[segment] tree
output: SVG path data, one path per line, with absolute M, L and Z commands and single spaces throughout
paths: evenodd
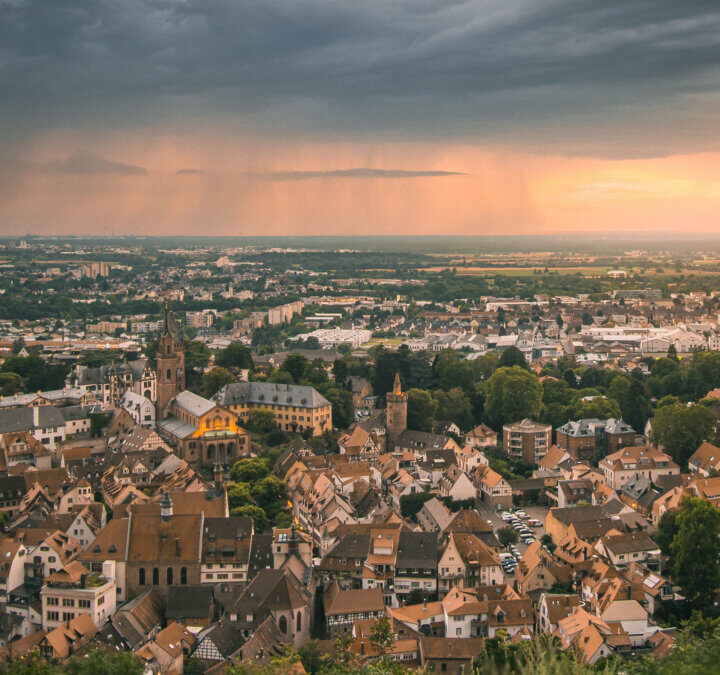
M 654 538 L 656 542 L 665 556 L 670 557 L 672 543 L 678 532 L 677 516 L 680 511 L 677 509 L 670 509 L 663 514 L 658 524 L 658 530 Z
M 140 675 L 143 671 L 143 666 L 131 651 L 120 651 L 116 653 L 109 654 L 99 649 L 93 649 L 83 658 L 72 659 L 64 668 L 64 672 L 73 675 Z
M 339 429 L 347 429 L 355 420 L 355 410 L 353 397 L 351 392 L 337 385 L 333 385 L 321 391 L 325 397 L 332 405 L 332 422 L 333 426 Z
M 348 375 L 348 367 L 346 362 L 342 359 L 336 359 L 333 364 L 332 370 L 333 376 L 336 382 L 341 385 L 344 385 L 347 379 Z
M 185 379 L 187 388 L 199 390 L 202 386 L 202 374 L 209 362 L 211 354 L 209 348 L 204 343 L 197 341 L 185 341 Z
M 420 492 L 402 496 L 401 495 L 400 502 L 401 513 L 404 518 L 412 518 L 419 512 L 425 502 L 435 497 L 434 493 L 426 492 Z
M 252 483 L 262 479 L 269 474 L 268 463 L 264 458 L 255 457 L 257 458 L 244 458 L 234 463 L 230 471 L 230 476 L 233 481 L 244 483 Z
M 671 360 L 679 361 L 679 360 L 676 348 L 674 344 L 671 344 L 668 349 L 667 356 L 668 359 L 673 359 Z
M 540 411 L 542 392 L 537 376 L 518 366 L 507 368 L 498 368 L 484 385 L 486 395 L 485 410 L 489 421 L 499 427 L 506 423 L 536 417 Z
M 309 362 L 305 357 L 298 353 L 290 353 L 280 367 L 280 370 L 289 373 L 292 378 L 294 383 L 298 383 L 302 377 L 304 371 Z
M 619 418 L 621 415 L 621 410 L 617 401 L 611 398 L 602 396 L 598 396 L 588 401 L 579 401 L 575 408 L 573 417 L 577 419 L 597 418 L 598 419 Z
M 237 381 L 237 379 L 228 369 L 217 366 L 202 375 L 202 389 L 205 396 L 209 398 L 216 393 L 225 385 Z
M 652 428 L 652 439 L 654 443 L 662 445 L 665 449 L 681 467 L 685 467 L 689 458 L 698 447 L 712 436 L 713 432 L 714 417 L 711 411 L 700 405 L 696 405 L 688 407 L 680 403 L 664 406 L 656 410 Z
M 233 342 L 217 354 L 215 360 L 215 364 L 224 368 L 244 369 L 248 369 L 252 368 L 252 358 L 250 349 L 239 342 Z
M 624 408 L 621 405 L 622 415 L 625 421 L 634 429 L 641 434 L 647 421 L 652 414 L 652 405 L 648 396 L 647 390 L 643 382 L 636 378 L 633 378 L 628 392 L 629 399 Z
M 259 433 L 266 433 L 275 428 L 276 424 L 274 415 L 270 410 L 254 409 L 249 412 L 247 425 L 252 432 Z
M 273 520 L 279 512 L 285 508 L 287 501 L 286 487 L 282 480 L 272 475 L 268 475 L 258 482 L 250 485 L 250 492 L 254 501 L 267 515 L 269 520 Z
M 413 588 L 407 596 L 405 602 L 406 605 L 418 604 L 424 601 L 425 595 L 420 588 Z
M 0 395 L 5 396 L 10 396 L 23 390 L 23 382 L 21 377 L 18 373 L 11 372 L 0 373 Z
M 407 421 L 409 429 L 418 431 L 431 432 L 435 421 L 438 407 L 437 402 L 428 391 L 414 388 L 408 391 L 408 406 Z
M 682 500 L 676 520 L 678 531 L 671 544 L 673 578 L 681 587 L 686 598 L 700 609 L 713 604 L 716 590 L 720 587 L 720 510 L 704 499 L 692 499 L 686 498 Z
M 244 516 L 252 518 L 254 525 L 255 533 L 261 533 L 266 530 L 268 523 L 268 519 L 267 515 L 263 509 L 254 505 L 246 505 L 231 509 L 230 514 L 232 516 Z
M 680 403 L 680 399 L 676 396 L 672 395 L 667 395 L 658 400 L 656 405 L 656 409 L 658 409 L 666 406 Z
M 317 640 L 311 639 L 298 649 L 298 654 L 305 671 L 311 675 L 314 675 L 324 669 L 328 662 L 328 658 L 321 647 Z
M 383 616 L 374 623 L 370 630 L 370 641 L 377 650 L 382 660 L 386 659 L 388 653 L 394 642 L 394 636 L 391 623 L 388 616 Z
M 250 494 L 250 489 L 248 483 L 231 483 L 227 485 L 228 505 L 230 509 L 232 509 L 252 504 L 252 498 Z
M 519 540 L 519 536 L 515 529 L 509 526 L 505 526 L 498 529 L 496 534 L 501 546 L 505 547 L 516 544 Z
M 119 362 L 122 360 L 122 352 L 116 349 L 105 349 L 101 350 L 92 350 L 84 353 L 79 359 L 79 363 L 88 367 L 95 368 L 101 366 Z
M 526 359 L 523 353 L 515 346 L 511 346 L 502 352 L 499 362 L 499 367 L 506 367 L 519 366 L 529 370 L 529 367 Z
M 553 541 L 552 536 L 546 533 L 542 536 L 540 540 L 541 544 L 547 548 L 551 553 L 555 550 L 556 546 Z
M 102 433 L 102 431 L 105 426 L 107 422 L 107 415 L 104 413 L 91 413 L 90 418 L 90 436 L 94 438 L 99 437 Z
M 472 404 L 465 392 L 461 387 L 456 387 L 447 392 L 440 390 L 432 393 L 437 405 L 437 419 L 444 421 L 449 421 L 455 423 L 461 430 L 466 431 L 473 427 L 475 423 Z

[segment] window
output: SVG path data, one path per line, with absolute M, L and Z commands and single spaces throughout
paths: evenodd
M 59 603 L 59 598 L 55 597 L 47 597 L 47 603 L 48 605 L 57 606 Z
M 180 582 L 183 586 L 187 584 L 187 570 L 186 566 L 181 568 L 180 577 Z
M 87 600 L 82 599 L 78 600 L 78 606 L 81 608 L 90 608 L 91 604 L 92 603 L 88 600 Z
M 104 604 L 105 596 L 100 596 L 98 599 L 97 603 L 98 605 L 99 606 Z
M 287 620 L 285 616 L 281 616 L 279 620 L 279 627 L 280 631 L 284 634 L 287 634 Z
M 146 582 L 145 577 L 145 572 L 144 568 L 140 568 L 138 572 L 138 582 L 140 586 L 144 586 Z
M 74 613 L 70 612 L 66 612 L 62 613 L 63 621 L 68 621 L 72 620 L 75 616 Z
M 59 619 L 59 613 L 56 611 L 51 611 L 47 612 L 47 620 L 50 621 L 58 621 Z
M 299 631 L 302 629 L 302 612 L 298 611 L 296 619 L 296 630 Z
M 63 607 L 74 607 L 74 599 L 72 598 L 63 598 L 62 603 Z
M 166 571 L 166 581 L 167 585 L 172 585 L 173 583 L 173 569 L 172 567 L 168 567 Z
M 159 569 L 155 566 L 152 573 L 153 577 L 152 581 L 153 585 L 158 585 L 159 583 Z

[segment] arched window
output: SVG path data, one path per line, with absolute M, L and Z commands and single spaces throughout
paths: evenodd
M 280 630 L 283 634 L 287 634 L 287 620 L 285 616 L 281 616 L 279 620 L 279 628 Z
M 159 570 L 156 566 L 153 570 L 152 577 L 153 577 L 152 581 L 153 585 L 158 585 L 159 583 Z
M 182 585 L 186 585 L 187 583 L 187 568 L 185 567 L 181 567 L 180 576 L 180 580 Z
M 140 568 L 138 572 L 138 581 L 139 585 L 144 586 L 146 582 L 145 575 L 145 570 L 144 568 Z
M 302 629 L 302 611 L 298 611 L 297 613 L 296 622 L 296 630 L 299 631 Z
M 173 583 L 173 569 L 172 567 L 168 567 L 166 573 L 166 579 L 167 585 L 172 585 Z

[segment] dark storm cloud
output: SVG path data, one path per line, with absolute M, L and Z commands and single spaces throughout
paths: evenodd
M 702 110 L 716 102 L 720 57 L 720 4 L 715 0 L 445 0 L 243 0 L 0 0 L 0 95 L 3 127 L 56 122 L 117 126 L 220 117 L 268 127 L 276 133 L 331 131 L 386 134 L 398 136 L 485 134 L 540 127 L 569 128 L 613 119 L 662 124 L 686 109 Z
M 393 179 L 400 178 L 453 176 L 466 175 L 458 172 L 386 169 L 352 168 L 353 169 L 318 171 L 284 171 L 248 174 L 252 177 L 274 181 L 291 181 L 324 178 L 362 179 L 375 178 Z
M 64 159 L 54 160 L 45 166 L 46 170 L 52 172 L 75 174 L 112 174 L 135 175 L 147 175 L 148 171 L 142 167 L 113 161 L 86 151 L 76 151 Z

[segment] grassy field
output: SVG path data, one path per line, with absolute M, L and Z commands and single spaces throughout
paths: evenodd
M 381 344 L 391 346 L 398 346 L 403 342 L 404 338 L 398 337 L 393 338 L 372 338 L 364 345 L 375 346 Z

